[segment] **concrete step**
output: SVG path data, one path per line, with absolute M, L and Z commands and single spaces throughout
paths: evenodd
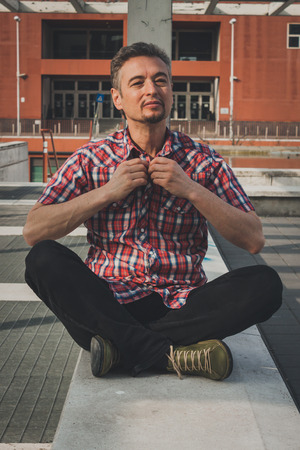
M 90 370 L 89 353 L 85 351 L 81 352 L 71 384 L 59 425 L 51 450 L 90 450 L 94 449 L 109 450 L 190 450 L 194 449 L 251 450 L 295 450 L 299 448 L 299 438 L 300 416 L 260 336 L 255 326 L 238 335 L 225 340 L 232 350 L 234 361 L 234 369 L 230 378 L 222 382 L 216 382 L 186 375 L 182 381 L 172 374 L 145 373 L 134 379 L 120 371 L 110 372 L 106 377 L 97 379 L 93 377 Z M 211 238 L 205 266 L 209 279 L 213 279 L 227 271 L 224 263 Z
M 234 172 L 237 177 L 243 186 L 258 186 L 262 187 L 264 186 L 277 187 L 281 187 L 284 189 L 291 186 L 300 187 L 300 169 L 272 169 L 250 168 L 234 168 Z

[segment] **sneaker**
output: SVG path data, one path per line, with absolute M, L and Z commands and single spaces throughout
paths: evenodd
M 98 335 L 95 335 L 91 340 L 90 352 L 91 354 L 91 369 L 94 376 L 100 377 L 106 374 L 112 368 L 118 365 L 120 360 L 119 351 L 115 347 L 109 340 L 105 339 Z
M 202 376 L 214 380 L 223 380 L 231 374 L 233 366 L 232 356 L 230 350 L 226 344 L 219 340 L 206 340 L 208 341 L 199 342 L 193 345 L 176 347 L 170 346 L 170 355 L 167 355 L 169 362 L 168 360 L 167 370 L 171 372 L 176 372 L 181 379 L 183 374 L 188 374 Z

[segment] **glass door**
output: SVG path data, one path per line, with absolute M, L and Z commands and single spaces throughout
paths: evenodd
M 86 118 L 87 116 L 87 94 L 81 94 L 78 94 L 78 117 L 81 118 Z
M 190 108 L 190 115 L 191 119 L 200 119 L 200 100 L 201 100 L 199 95 L 191 95 Z
M 65 96 L 64 106 L 65 112 L 64 117 L 69 118 L 74 118 L 74 94 L 72 93 L 71 93 L 62 94 Z

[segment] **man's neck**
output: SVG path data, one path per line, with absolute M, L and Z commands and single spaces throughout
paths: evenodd
M 166 130 L 166 121 L 162 121 L 162 122 L 154 124 L 140 124 L 136 122 L 133 124 L 128 123 L 128 127 L 131 138 L 136 145 L 141 149 L 147 153 L 152 157 L 155 157 L 157 153 L 161 150 L 165 142 Z

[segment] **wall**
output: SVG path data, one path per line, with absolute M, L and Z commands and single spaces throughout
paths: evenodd
M 28 146 L 27 142 L 11 142 L 7 143 L 0 143 L 0 182 L 25 182 L 29 181 L 28 166 Z
M 93 20 L 99 22 L 99 16 L 94 14 L 77 15 L 71 14 L 17 14 L 21 18 L 20 27 L 20 73 L 25 73 L 29 76 L 26 80 L 20 79 L 20 97 L 25 97 L 25 103 L 20 103 L 20 112 L 21 118 L 40 119 L 42 111 L 42 75 L 110 75 L 110 62 L 105 60 L 56 60 L 42 59 L 42 20 L 69 20 L 83 20 Z M 16 85 L 16 25 L 14 19 L 15 13 L 0 13 L 0 100 L 0 118 L 16 118 L 17 114 Z M 123 20 L 125 15 L 113 14 L 101 14 L 101 20 Z
M 300 23 L 300 16 L 236 16 L 237 20 L 235 27 L 235 75 L 239 79 L 234 84 L 234 119 L 241 121 L 299 121 L 300 113 L 300 49 L 286 49 L 287 23 Z M 25 98 L 25 103 L 21 103 L 21 118 L 41 119 L 42 93 L 41 81 L 42 75 L 109 75 L 110 61 L 102 60 L 53 60 L 41 59 L 41 49 L 42 45 L 41 28 L 43 19 L 68 20 L 100 20 L 123 20 L 124 40 L 125 46 L 127 41 L 127 16 L 123 14 L 103 14 L 99 15 L 89 14 L 19 14 L 21 19 L 20 28 L 20 71 L 29 75 L 26 80 L 20 79 L 20 96 Z M 212 15 L 212 16 L 175 14 L 172 22 L 181 23 L 220 22 L 219 61 L 199 61 L 191 62 L 173 61 L 173 76 L 179 78 L 193 78 L 206 77 L 219 78 L 219 109 L 223 107 L 229 108 L 229 93 L 231 28 L 229 21 L 233 16 Z M 0 118 L 16 118 L 16 27 L 13 13 L 0 13 L 0 91 Z M 219 120 L 230 120 L 227 114 L 219 116 Z
M 300 17 L 291 17 L 287 16 L 277 17 L 239 16 L 235 26 L 235 50 L 235 74 L 239 81 L 235 82 L 235 115 L 237 120 L 266 121 L 299 121 L 300 115 L 300 49 L 287 49 L 287 23 L 300 23 Z

